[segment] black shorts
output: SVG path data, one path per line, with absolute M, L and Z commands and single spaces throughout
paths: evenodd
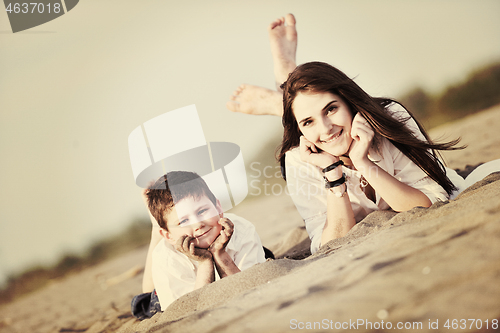
M 133 316 L 141 320 L 148 318 L 150 318 L 157 313 L 161 312 L 161 308 L 159 300 L 155 289 L 152 293 L 145 293 L 134 296 L 131 303 L 131 309 Z

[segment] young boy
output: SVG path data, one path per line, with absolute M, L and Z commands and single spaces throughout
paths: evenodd
M 140 319 L 154 315 L 158 310 L 158 298 L 162 312 L 176 299 L 187 293 L 214 281 L 217 275 L 221 278 L 234 274 L 266 260 L 260 239 L 251 223 L 244 219 L 233 214 L 224 215 L 220 204 L 201 177 L 192 172 L 180 171 L 173 171 L 162 177 L 145 191 L 147 205 L 152 216 L 159 226 L 160 241 L 156 240 L 157 236 L 152 235 L 151 265 L 147 261 L 144 275 L 143 288 L 144 294 L 135 297 L 132 303 L 132 313 Z M 155 291 L 149 292 L 154 285 Z M 148 280 L 152 277 L 152 285 Z

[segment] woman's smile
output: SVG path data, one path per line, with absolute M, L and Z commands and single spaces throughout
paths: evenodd
M 333 142 L 338 138 L 339 138 L 343 131 L 344 130 L 340 130 L 337 134 L 332 135 L 326 139 L 320 141 L 323 143 L 328 144 Z
M 351 144 L 352 139 L 350 135 L 353 118 L 349 107 L 340 96 L 328 92 L 324 93 L 298 93 L 293 103 L 293 111 L 298 124 L 299 129 L 306 139 L 316 145 L 316 147 L 335 156 L 340 156 L 345 154 L 348 150 Z

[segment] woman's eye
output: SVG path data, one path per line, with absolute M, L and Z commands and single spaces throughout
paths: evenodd
M 330 106 L 327 110 L 327 114 L 329 114 L 333 112 L 337 109 L 337 106 Z
M 312 121 L 310 120 L 306 120 L 308 121 L 303 122 L 303 126 L 309 126 L 307 125 L 311 124 Z
M 184 224 L 188 222 L 188 219 L 185 219 L 181 221 L 180 220 L 179 225 L 180 225 Z

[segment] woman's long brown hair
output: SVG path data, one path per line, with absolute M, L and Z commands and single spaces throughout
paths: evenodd
M 277 156 L 280 161 L 284 172 L 284 160 L 286 152 L 299 145 L 301 134 L 292 107 L 294 100 L 298 93 L 322 93 L 329 92 L 340 96 L 349 107 L 353 117 L 358 112 L 367 120 L 374 130 L 374 146 L 377 147 L 381 138 L 386 138 L 397 148 L 425 172 L 431 178 L 439 184 L 449 195 L 456 188 L 446 175 L 444 168 L 438 157 L 437 150 L 449 150 L 460 149 L 464 147 L 455 147 L 461 138 L 445 143 L 434 143 L 421 125 L 407 109 L 410 117 L 404 119 L 395 119 L 385 108 L 392 103 L 399 103 L 392 99 L 386 98 L 375 98 L 370 96 L 351 79 L 338 69 L 328 64 L 320 62 L 310 62 L 299 66 L 291 73 L 287 81 L 282 85 L 283 91 L 283 105 L 284 111 L 282 121 L 284 129 L 283 139 Z M 414 119 L 427 141 L 419 140 L 405 124 L 409 118 Z M 285 172 L 282 173 L 286 179 Z

